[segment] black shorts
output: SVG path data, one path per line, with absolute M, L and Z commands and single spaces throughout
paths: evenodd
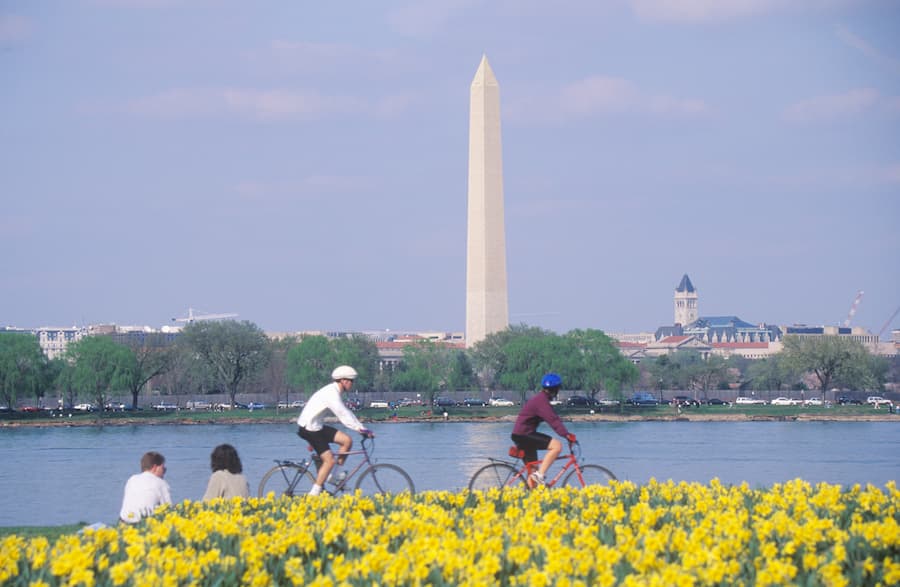
M 318 455 L 331 450 L 330 443 L 334 443 L 335 436 L 338 432 L 336 428 L 326 425 L 324 425 L 320 431 L 310 431 L 302 427 L 298 427 L 298 435 L 305 440 L 311 445 Z
M 552 440 L 550 436 L 539 432 L 534 432 L 528 435 L 511 434 L 511 438 L 516 445 L 525 452 L 524 461 L 529 462 L 537 461 L 537 450 L 546 450 Z

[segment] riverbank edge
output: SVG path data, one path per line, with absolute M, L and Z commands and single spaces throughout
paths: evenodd
M 690 422 L 840 422 L 900 422 L 900 415 L 886 412 L 882 414 L 850 415 L 835 415 L 800 413 L 787 415 L 739 414 L 691 414 L 687 413 L 666 415 L 572 414 L 563 417 L 563 421 L 576 422 L 671 422 L 675 421 Z M 68 420 L 10 421 L 0 422 L 0 429 L 7 428 L 82 427 L 184 425 L 285 424 L 294 424 L 296 416 L 287 417 L 255 418 L 221 415 L 214 418 L 204 419 L 192 418 L 156 420 L 123 418 L 104 420 Z M 478 422 L 515 422 L 516 415 L 492 416 L 449 416 L 445 418 L 439 415 L 414 417 L 402 416 L 382 418 L 368 418 L 363 415 L 360 420 L 364 422 L 382 424 Z

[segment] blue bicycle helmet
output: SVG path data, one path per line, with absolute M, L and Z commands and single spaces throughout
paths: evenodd
M 557 374 L 552 372 L 546 374 L 543 378 L 541 384 L 542 388 L 546 389 L 553 388 L 559 388 L 562 384 L 562 378 Z

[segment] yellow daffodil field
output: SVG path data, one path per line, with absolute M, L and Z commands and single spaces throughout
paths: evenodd
M 0 582 L 4 585 L 317 585 L 505 585 L 538 586 L 597 585 L 900 585 L 900 493 L 892 481 L 886 488 L 811 484 L 797 480 L 763 489 L 723 485 L 714 480 L 707 484 L 650 481 L 646 486 L 623 482 L 583 489 L 506 490 L 481 493 L 433 491 L 412 495 L 276 498 L 183 503 L 160 508 L 152 518 L 133 527 L 108 527 L 65 536 L 51 543 L 45 538 L 6 537 L 0 546 Z

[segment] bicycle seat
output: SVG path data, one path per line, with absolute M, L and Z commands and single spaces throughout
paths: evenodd
M 511 457 L 519 459 L 523 459 L 525 456 L 525 451 L 517 446 L 513 445 L 509 450 L 508 453 Z

